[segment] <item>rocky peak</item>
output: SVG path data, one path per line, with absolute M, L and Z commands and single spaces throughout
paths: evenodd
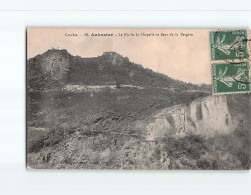
M 70 66 L 72 57 L 65 49 L 61 50 L 55 49 L 51 49 L 42 54 L 35 57 L 29 60 L 28 61 L 27 67 L 28 71 L 28 80 L 34 80 L 31 82 L 29 82 L 31 88 L 40 89 L 46 88 L 54 85 L 55 84 L 65 83 L 66 82 L 68 78 L 68 74 L 70 70 Z
M 102 56 L 100 56 L 101 62 L 106 63 L 108 63 L 112 65 L 117 65 L 121 66 L 122 65 L 127 65 L 125 64 L 129 63 L 129 59 L 127 57 L 123 57 L 123 56 L 115 52 L 111 51 L 109 52 L 104 52 Z

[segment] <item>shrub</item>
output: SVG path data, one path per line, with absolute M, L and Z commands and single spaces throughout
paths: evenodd
M 184 155 L 191 159 L 199 159 L 201 155 L 203 155 L 205 152 L 206 148 L 207 148 L 205 143 L 206 143 L 205 139 L 197 135 L 190 135 L 183 138 L 175 138 L 169 137 L 171 138 L 165 138 L 161 140 L 162 144 L 164 144 L 164 146 L 163 148 L 170 156 L 171 157 L 175 159 L 179 158 L 182 155 Z
M 207 169 L 211 169 L 211 165 L 210 161 L 209 161 L 205 159 L 201 159 L 197 160 L 196 164 L 199 169 L 203 169 L 203 170 Z
M 44 140 L 48 139 L 49 135 L 49 132 L 45 130 L 29 130 L 27 137 L 28 137 L 27 142 L 27 153 L 36 152 L 38 152 L 44 145 Z

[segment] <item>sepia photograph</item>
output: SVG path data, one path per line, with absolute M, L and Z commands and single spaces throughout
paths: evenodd
M 213 29 L 100 29 L 70 28 L 27 28 L 26 96 L 26 165 L 28 169 L 113 169 L 146 170 L 249 170 L 251 161 L 250 149 L 251 145 L 250 128 L 251 106 L 250 101 L 249 58 L 250 46 L 248 30 L 224 30 L 220 31 Z
M 84 0 L 63 1 L 59 0 L 40 1 L 24 0 L 0 0 L 0 60 L 1 64 L 0 89 L 0 195 L 64 195 L 68 194 L 101 195 L 234 195 L 251 195 L 251 71 L 251 1 L 213 0 L 208 1 L 192 0 L 135 0 L 120 1 Z

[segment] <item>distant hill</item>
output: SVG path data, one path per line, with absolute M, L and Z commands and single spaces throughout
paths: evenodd
M 178 90 L 210 90 L 210 85 L 198 85 L 190 84 L 177 80 L 175 80 L 165 75 L 150 70 L 132 62 L 127 58 L 115 52 L 104 52 L 101 56 L 90 58 L 82 58 L 78 56 L 73 56 L 64 49 L 62 50 L 51 49 L 42 54 L 28 60 L 27 65 L 27 84 L 28 88 L 39 90 L 61 86 L 66 84 L 99 85 L 113 84 L 117 83 L 122 84 L 153 87 L 168 88 Z

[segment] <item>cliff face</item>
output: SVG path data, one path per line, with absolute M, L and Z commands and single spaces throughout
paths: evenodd
M 39 55 L 34 58 L 28 60 L 27 63 L 27 75 L 28 85 L 30 88 L 37 89 L 51 88 L 55 85 L 62 85 L 68 82 L 69 77 L 70 67 L 72 56 L 65 50 L 58 50 L 52 49 L 54 50 L 49 50 L 43 54 Z
M 168 136 L 184 136 L 188 134 L 196 134 L 210 136 L 214 136 L 218 133 L 228 133 L 234 130 L 236 123 L 231 118 L 228 107 L 227 102 L 226 96 L 223 95 L 219 96 L 210 96 L 200 99 L 193 101 L 187 105 L 183 104 L 177 105 L 164 109 L 159 113 L 153 117 L 153 121 L 147 124 L 147 140 L 153 140 L 156 138 Z

